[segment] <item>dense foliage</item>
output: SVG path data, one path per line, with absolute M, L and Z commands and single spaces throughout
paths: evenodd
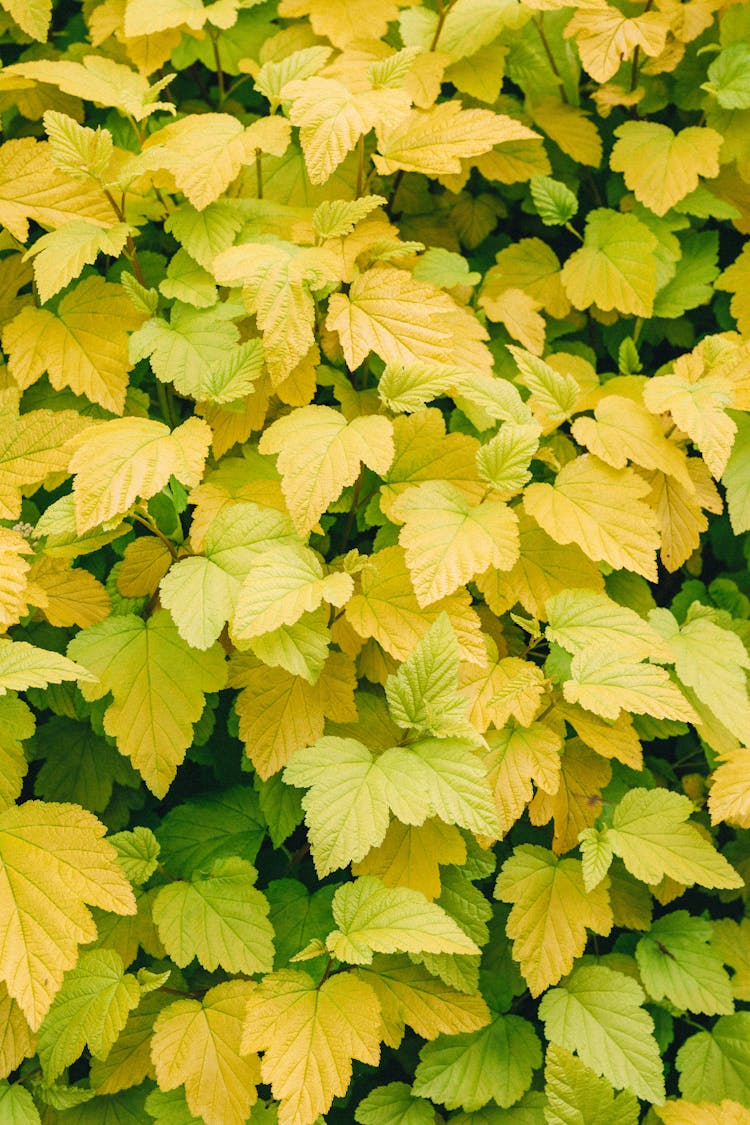
M 750 5 L 714 0 L 149 0 L 1 0 L 0 162 L 0 792 L 0 1120 L 18 1125 L 246 1125 L 637 1125 L 746 1125 L 750 1120 L 750 933 L 744 879 L 750 876 L 750 343 L 750 41 Z

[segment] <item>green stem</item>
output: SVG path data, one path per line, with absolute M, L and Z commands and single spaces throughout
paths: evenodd
M 361 134 L 357 143 L 357 161 L 358 159 L 356 186 L 355 191 L 355 198 L 359 198 L 363 194 L 364 176 L 364 134 Z
M 146 288 L 146 282 L 137 256 L 137 252 L 134 241 L 131 234 L 128 234 L 124 253 L 126 258 L 131 266 L 133 273 L 140 285 Z M 119 222 L 125 222 L 125 217 L 123 208 L 119 205 L 114 197 L 106 187 L 103 191 Z
M 565 88 L 564 83 L 543 27 L 543 13 L 538 17 L 534 17 L 532 21 L 540 38 L 544 51 L 552 71 L 554 73 L 560 92 L 561 99 L 564 103 L 569 104 L 569 100 Z
M 566 222 L 564 225 L 565 229 L 574 235 L 580 242 L 584 242 L 582 235 L 574 228 L 570 222 Z
M 220 56 L 218 38 L 218 33 L 213 30 L 209 30 L 208 34 L 211 41 L 217 76 L 217 82 L 219 97 L 219 107 L 223 106 L 226 96 L 225 81 Z
M 230 85 L 225 94 L 225 100 L 227 100 L 243 85 L 252 79 L 253 75 L 249 74 L 245 74 Z
M 177 559 L 177 552 L 175 546 L 172 542 L 151 520 L 144 517 L 138 513 L 134 513 L 132 518 L 151 533 L 160 539 L 168 549 L 174 561 Z
M 341 554 L 345 552 L 354 524 L 363 477 L 361 471 L 354 486 L 351 505 L 348 514 L 339 549 Z
M 255 149 L 255 156 L 256 190 L 258 200 L 263 200 L 263 177 L 262 154 L 260 149 Z

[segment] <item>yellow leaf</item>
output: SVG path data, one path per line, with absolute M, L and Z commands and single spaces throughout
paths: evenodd
M 548 433 L 567 419 L 574 410 L 580 395 L 580 386 L 571 375 L 559 372 L 537 356 L 508 344 L 508 349 L 521 373 L 515 378 L 517 382 L 527 387 L 531 392 L 528 404 L 540 426 Z
M 544 348 L 545 336 L 545 320 L 539 313 L 542 303 L 522 289 L 510 288 L 497 289 L 489 291 L 484 287 L 479 301 L 490 320 L 502 322 L 507 331 L 513 338 L 518 340 L 531 352 L 537 356 L 541 355 Z
M 640 403 L 630 398 L 615 394 L 604 396 L 595 407 L 595 419 L 584 417 L 577 418 L 571 429 L 576 441 L 585 446 L 600 459 L 617 469 L 624 468 L 629 460 L 648 470 L 658 470 L 671 476 L 685 489 L 691 491 L 693 486 L 688 470 L 686 453 L 666 437 L 661 422 Z
M 279 1125 L 313 1125 L 318 1116 L 328 1110 L 334 1097 L 345 1094 L 351 1079 L 353 1058 L 373 1066 L 379 1062 L 381 1030 L 380 1006 L 372 987 L 351 973 L 340 973 L 327 979 L 319 986 L 304 972 L 287 970 L 268 975 L 255 988 L 250 996 L 241 1047 L 242 1051 L 265 1051 L 260 1070 L 263 1081 L 270 1084 L 274 1098 L 280 1100 Z
M 231 624 L 231 635 L 238 640 L 248 640 L 287 625 L 294 625 L 303 615 L 317 609 L 323 601 L 338 607 L 347 602 L 353 590 L 353 580 L 349 574 L 334 571 L 324 576 L 323 567 L 315 553 L 306 547 L 281 544 L 249 561 L 246 577 L 240 590 Z
M 405 661 L 442 611 L 446 613 L 457 638 L 462 659 L 474 663 L 483 663 L 486 659 L 479 620 L 471 605 L 471 597 L 464 589 L 421 609 L 416 599 L 402 547 L 394 546 L 377 551 L 371 556 L 360 575 L 359 590 L 346 604 L 345 618 L 362 638 L 372 637 L 396 660 Z
M 619 126 L 614 132 L 618 139 L 610 156 L 610 168 L 624 174 L 626 184 L 634 193 L 637 199 L 660 217 L 698 186 L 700 176 L 712 178 L 719 174 L 719 150 L 723 141 L 721 134 L 710 128 L 689 127 L 676 134 L 667 125 L 646 121 L 632 121 Z
M 488 760 L 488 776 L 492 786 L 502 832 L 504 836 L 521 816 L 533 793 L 532 782 L 552 796 L 559 787 L 560 753 L 563 743 L 561 735 L 545 724 L 537 722 L 525 727 L 510 724 L 502 730 L 489 732 L 487 737 L 491 750 Z
M 563 686 L 566 701 L 577 704 L 604 718 L 616 720 L 622 710 L 655 717 L 695 722 L 696 717 L 693 709 L 663 668 L 614 655 L 605 644 L 582 650 L 572 658 L 570 677 Z
M 605 83 L 616 74 L 623 62 L 632 58 L 637 48 L 650 58 L 659 55 L 664 47 L 669 28 L 669 20 L 661 13 L 647 11 L 633 18 L 626 17 L 616 7 L 611 7 L 602 0 L 593 1 L 584 8 L 578 9 L 566 26 L 564 33 L 566 38 L 575 37 L 583 66 L 596 82 Z
M 308 15 L 315 34 L 329 39 L 337 48 L 344 49 L 353 41 L 364 39 L 378 40 L 387 32 L 387 24 L 398 17 L 398 3 L 394 0 L 383 0 L 375 6 L 368 0 L 280 0 L 279 15 L 288 18 L 297 18 Z
M 3 0 L 2 6 L 26 34 L 39 41 L 45 42 L 48 34 L 52 12 L 52 0 Z
M 534 135 L 534 139 L 515 140 L 507 141 L 501 145 L 477 157 L 474 162 L 478 170 L 486 179 L 508 184 L 527 181 L 536 175 L 548 175 L 552 170 L 542 139 Z
M 31 564 L 22 557 L 33 553 L 33 549 L 20 532 L 5 528 L 0 528 L 0 632 L 4 632 L 11 626 L 17 623 L 27 612 L 27 576 Z
M 394 506 L 395 515 L 405 523 L 399 535 L 419 606 L 426 606 L 457 590 L 490 564 L 500 570 L 509 570 L 518 558 L 518 533 L 516 516 L 504 503 L 488 500 L 472 507 L 461 492 L 453 485 L 436 481 L 411 488 L 401 495 Z
M 178 1000 L 160 1013 L 155 1022 L 151 1050 L 160 1089 L 171 1090 L 184 1084 L 186 1101 L 191 1112 L 209 1125 L 244 1125 L 257 1098 L 256 1088 L 261 1076 L 258 1057 L 241 1048 L 242 1027 L 247 1003 L 253 996 L 253 983 L 243 980 L 232 980 L 210 989 L 201 1000 Z
M 750 919 L 745 918 L 739 923 L 727 918 L 713 920 L 713 929 L 711 944 L 724 963 L 733 969 L 732 986 L 733 991 L 738 1000 L 750 1001 Z
M 29 577 L 46 597 L 41 607 L 43 615 L 52 625 L 60 627 L 76 626 L 84 628 L 103 620 L 111 611 L 111 603 L 105 587 L 85 569 L 71 568 L 67 559 L 45 557 L 38 560 L 33 566 Z
M 633 215 L 623 214 L 604 208 L 597 208 L 588 214 L 582 247 L 570 256 L 563 267 L 562 278 L 566 293 L 575 308 L 586 309 L 594 305 L 605 312 L 615 309 L 624 314 L 650 317 L 656 291 L 657 261 L 654 252 L 658 245 L 656 236 Z
M 728 291 L 733 294 L 730 304 L 730 311 L 737 321 L 739 331 L 745 336 L 750 336 L 750 258 L 750 244 L 746 244 L 739 255 L 719 276 L 714 283 L 715 288 Z
M 161 798 L 165 795 L 192 740 L 194 726 L 204 710 L 205 693 L 218 691 L 225 686 L 227 677 L 223 649 L 217 644 L 205 653 L 190 649 L 181 639 L 168 613 L 162 609 L 145 621 L 131 614 L 114 615 L 78 633 L 69 644 L 69 651 L 99 678 L 95 684 L 86 684 L 85 698 L 91 701 L 112 693 L 112 699 L 104 714 L 104 731 L 116 739 L 119 751 L 128 757 L 153 793 Z M 170 706 L 165 709 L 164 700 L 170 700 Z
M 723 753 L 711 777 L 708 805 L 713 825 L 725 820 L 742 828 L 750 828 L 750 790 L 748 786 L 748 771 L 750 767 L 750 750 L 744 747 Z
M 561 755 L 559 784 L 556 792 L 552 795 L 539 789 L 529 805 L 529 816 L 532 824 L 539 825 L 554 821 L 552 848 L 556 854 L 563 854 L 576 846 L 581 831 L 594 825 L 602 810 L 601 791 L 611 780 L 611 767 L 578 739 L 571 739 L 566 742 Z M 630 925 L 616 918 L 617 924 Z
M 282 475 L 282 488 L 290 514 L 297 530 L 303 534 L 315 527 L 320 517 L 347 486 L 353 484 L 363 463 L 380 475 L 386 472 L 394 456 L 392 425 L 384 416 L 374 415 L 358 417 L 349 422 L 338 412 L 329 407 L 310 405 L 296 410 L 273 423 L 264 432 L 258 447 L 263 454 L 278 454 L 277 466 Z
M 205 422 L 193 416 L 172 432 L 162 423 L 143 418 L 127 417 L 97 424 L 69 441 L 70 469 L 75 474 L 74 489 L 76 524 L 80 533 L 126 513 L 137 498 L 148 499 L 164 487 L 172 475 L 190 488 L 199 484 L 210 441 L 210 430 Z
M 496 256 L 496 264 L 484 274 L 483 292 L 491 295 L 502 288 L 520 288 L 534 298 L 549 315 L 559 319 L 566 317 L 570 310 L 570 303 L 562 286 L 560 263 L 553 249 L 539 238 L 524 238 L 500 251 Z
M 132 541 L 126 548 L 120 568 L 117 575 L 117 587 L 120 593 L 126 597 L 149 597 L 154 593 L 172 562 L 172 556 L 163 541 L 154 536 L 145 536 Z
M 11 74 L 56 86 L 64 92 L 102 105 L 115 107 L 139 121 L 156 112 L 176 112 L 172 102 L 156 102 L 156 97 L 165 84 L 164 79 L 151 88 L 147 79 L 130 68 L 102 55 L 88 54 L 79 62 L 64 60 L 44 60 L 21 62 L 5 68 L 4 74 Z
M 151 135 L 144 144 L 142 153 L 124 172 L 128 178 L 147 170 L 165 170 L 173 175 L 178 188 L 199 212 L 218 199 L 246 164 L 254 162 L 256 149 L 282 156 L 290 140 L 289 124 L 281 118 L 274 118 L 272 128 L 263 125 L 261 130 L 256 128 L 264 119 L 246 128 L 233 115 L 216 113 L 188 114 L 179 121 L 170 123 Z
M 337 293 L 330 298 L 327 328 L 338 333 L 347 364 L 354 371 L 372 350 L 386 363 L 406 367 L 429 360 L 450 365 L 458 362 L 455 349 L 457 339 L 479 343 L 488 338 L 486 331 L 470 311 L 457 305 L 447 293 L 425 282 L 418 281 L 405 271 L 379 265 L 355 277 L 348 295 Z
M 513 854 L 504 864 L 495 886 L 495 896 L 513 905 L 506 927 L 507 935 L 513 939 L 513 957 L 518 960 L 532 996 L 537 996 L 571 970 L 575 959 L 583 953 L 587 942 L 587 928 L 600 935 L 608 936 L 613 923 L 606 882 L 587 893 L 584 887 L 580 860 L 558 858 L 540 846 L 524 844 L 516 847 Z
M 489 1023 L 489 1012 L 481 995 L 470 995 L 456 990 L 434 976 L 421 964 L 413 964 L 406 956 L 376 956 L 371 967 L 359 969 L 357 975 L 372 987 L 380 1002 L 385 1028 L 383 1038 L 388 1046 L 398 1047 L 403 1037 L 405 1024 L 412 1027 L 420 1037 L 430 1040 L 441 1034 L 458 1034 L 475 1030 Z
M 322 736 L 326 718 L 336 722 L 355 722 L 358 717 L 353 695 L 356 685 L 355 671 L 351 660 L 342 653 L 332 652 L 314 686 L 303 677 L 294 675 L 281 668 L 270 668 L 250 653 L 235 656 L 230 664 L 229 685 L 241 689 L 235 705 L 239 719 L 239 735 L 246 745 L 246 752 L 263 781 L 286 766 L 294 752 L 315 742 Z
M 11 998 L 4 983 L 0 983 L 0 1035 L 0 1074 L 5 1078 L 20 1065 L 23 1059 L 34 1054 L 36 1050 L 36 1037 L 31 1031 L 21 1009 L 15 1000 Z
M 750 1110 L 737 1102 L 725 1098 L 719 1103 L 693 1103 L 683 1100 L 669 1101 L 663 1106 L 654 1108 L 656 1113 L 664 1125 L 750 1125 Z
M 95 129 L 79 124 L 72 116 L 49 109 L 44 115 L 43 121 L 49 140 L 49 149 L 54 165 L 67 176 L 82 181 L 89 179 L 100 180 L 105 176 L 113 156 L 113 134 L 99 126 Z
M 107 230 L 90 221 L 75 220 L 39 238 L 27 253 L 24 259 L 33 258 L 33 269 L 40 300 L 43 304 L 78 276 L 86 264 L 92 264 L 100 252 L 117 259 L 125 246 L 130 230 L 126 223 L 116 223 Z
M 586 112 L 555 97 L 549 97 L 529 105 L 529 111 L 535 124 L 555 142 L 561 150 L 577 162 L 596 168 L 600 165 L 602 153 L 602 144 L 597 127 L 590 119 Z
M 5 256 L 0 262 L 0 325 L 4 325 L 8 322 L 25 306 L 33 303 L 33 295 L 19 293 L 32 281 L 33 275 L 32 267 L 24 261 L 24 255 L 17 253 L 12 253 Z
M 22 390 L 48 372 L 52 386 L 59 390 L 67 386 L 116 414 L 123 412 L 130 368 L 128 356 L 128 333 L 141 325 L 145 316 L 136 310 L 122 287 L 93 276 L 85 279 L 63 297 L 55 314 L 49 309 L 25 307 L 3 331 L 3 346 L 9 357 L 9 372 Z
M 172 28 L 184 26 L 196 31 L 204 27 L 207 21 L 223 29 L 227 29 L 233 26 L 236 20 L 236 0 L 232 0 L 228 3 L 213 3 L 207 8 L 198 5 L 197 0 L 128 0 L 124 20 L 124 32 L 127 39 L 149 35 Z
M 552 596 L 576 585 L 603 591 L 604 581 L 598 567 L 587 557 L 576 543 L 571 541 L 566 545 L 559 544 L 526 513 L 522 505 L 515 509 L 519 519 L 520 557 L 508 574 L 490 570 L 478 577 L 477 584 L 494 613 L 501 614 L 518 602 L 534 617 L 545 620 L 545 602 Z
M 555 541 L 564 544 L 576 543 L 593 561 L 603 560 L 616 569 L 629 569 L 655 582 L 657 575 L 655 552 L 660 544 L 655 513 L 643 500 L 650 490 L 645 481 L 630 469 L 616 470 L 587 453 L 566 464 L 559 472 L 554 485 L 536 483 L 527 487 L 524 500 L 526 510 Z
M 16 395 L 2 395 L 0 415 L 0 519 L 17 519 L 21 510 L 21 490 L 27 496 L 50 475 L 67 471 L 69 457 L 64 449 L 66 441 L 88 427 L 88 421 L 75 411 L 32 411 L 19 418 Z
M 429 899 L 436 899 L 441 894 L 440 865 L 463 864 L 466 859 L 466 847 L 458 828 L 431 817 L 421 825 L 408 825 L 393 819 L 381 845 L 372 849 L 363 860 L 352 865 L 353 875 L 375 875 L 388 887 L 402 886 L 419 891 Z
M 615 758 L 636 770 L 641 770 L 643 766 L 642 747 L 633 725 L 631 717 L 624 712 L 615 720 L 604 719 L 575 705 L 560 700 L 555 703 L 555 714 L 560 716 L 573 727 L 583 743 L 603 758 Z
M 723 509 L 723 502 L 710 476 L 708 468 L 700 458 L 689 458 L 687 465 L 691 478 L 691 488 L 686 488 L 675 479 L 659 472 L 650 475 L 651 491 L 648 498 L 650 505 L 655 511 L 661 538 L 660 558 L 666 569 L 673 572 L 685 563 L 699 546 L 701 533 L 707 529 L 708 521 L 703 509 L 719 514 Z
M 78 945 L 95 939 L 96 928 L 86 903 L 119 914 L 135 914 L 136 908 L 132 890 L 116 860 L 115 848 L 102 839 L 106 830 L 94 815 L 76 805 L 30 801 L 0 813 L 0 901 L 5 930 L 0 971 L 11 996 L 18 1002 L 33 1031 L 39 1027 L 61 985 L 65 971 L 76 965 Z
M 435 408 L 427 408 L 416 412 L 408 417 L 397 417 L 393 423 L 394 445 L 395 449 L 393 461 L 384 476 L 384 482 L 380 491 L 380 503 L 383 511 L 390 519 L 394 519 L 393 504 L 409 487 L 429 481 L 445 481 L 458 488 L 470 502 L 479 502 L 486 491 L 486 486 L 478 477 L 476 457 L 480 447 L 476 439 L 468 435 L 456 433 L 446 434 L 445 421 L 441 412 Z
M 82 183 L 63 174 L 54 164 L 50 145 L 30 138 L 7 141 L 0 150 L 0 222 L 21 242 L 26 242 L 29 234 L 28 220 L 32 219 L 43 227 L 56 229 L 72 219 L 85 219 L 105 227 L 112 226 L 113 212 L 100 186 L 91 181 Z
M 425 110 L 415 109 L 399 124 L 392 128 L 379 128 L 379 151 L 372 158 L 380 175 L 387 175 L 398 170 L 417 172 L 435 176 L 462 172 L 461 159 L 476 157 L 489 151 L 493 146 L 504 142 L 535 139 L 538 135 L 515 119 L 489 110 L 477 109 L 464 110 L 458 101 L 446 101 Z

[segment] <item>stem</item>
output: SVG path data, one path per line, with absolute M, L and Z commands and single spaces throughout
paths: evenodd
M 211 42 L 216 67 L 219 98 L 219 106 L 221 107 L 226 97 L 225 82 L 220 56 L 218 40 L 218 35 L 214 30 L 209 30 L 208 34 Z
M 228 100 L 236 91 L 239 88 L 254 77 L 250 74 L 243 75 L 228 87 L 225 96 Z
M 359 198 L 363 194 L 364 174 L 364 134 L 361 134 L 357 143 L 357 157 L 358 161 L 355 194 L 355 198 Z
M 363 478 L 361 470 L 355 483 L 352 498 L 351 504 L 344 529 L 340 546 L 340 552 L 343 554 L 346 548 L 354 523 L 357 508 L 358 500 Z
M 161 381 L 157 379 L 156 384 L 157 397 L 162 415 L 163 419 L 168 426 L 175 428 L 179 423 L 175 414 L 173 400 L 170 395 L 171 387 L 166 386 Z
M 580 242 L 584 242 L 582 235 L 574 228 L 570 222 L 566 222 L 564 225 L 565 229 L 574 235 Z
M 634 345 L 637 345 L 643 325 L 643 317 L 637 317 L 634 323 L 634 325 L 632 337 Z
M 175 546 L 169 538 L 149 519 L 144 517 L 138 513 L 134 513 L 132 518 L 161 540 L 168 549 L 173 560 L 177 560 L 177 552 Z
M 131 234 L 128 234 L 126 242 L 125 252 L 125 256 L 132 268 L 135 276 L 140 285 L 146 288 L 146 283 L 137 255 L 137 251 Z M 125 222 L 125 216 L 122 208 L 108 189 L 104 188 L 103 191 L 119 222 Z
M 629 90 L 632 93 L 636 89 L 638 81 L 638 74 L 640 62 L 640 47 L 637 43 L 634 50 L 631 66 L 631 76 Z M 644 10 L 644 14 L 649 11 L 652 5 L 652 0 L 647 0 Z
M 263 200 L 263 179 L 262 154 L 260 149 L 255 149 L 256 190 L 258 199 Z
M 435 51 L 448 13 L 456 0 L 448 0 L 448 3 L 444 3 L 443 0 L 438 0 L 439 12 L 439 16 L 434 35 L 432 40 L 428 49 L 431 52 Z
M 326 981 L 330 974 L 332 970 L 334 961 L 333 957 L 329 955 L 329 959 L 325 969 L 318 986 L 319 988 Z
M 562 77 L 558 68 L 548 40 L 544 31 L 543 22 L 543 12 L 538 18 L 534 17 L 532 21 L 537 31 L 550 66 L 556 78 L 560 93 L 561 99 L 564 103 L 569 104 L 569 100 L 567 95 Z
M 389 219 L 392 218 L 395 200 L 404 175 L 403 169 L 398 169 L 395 174 L 392 186 L 390 197 L 385 209 Z

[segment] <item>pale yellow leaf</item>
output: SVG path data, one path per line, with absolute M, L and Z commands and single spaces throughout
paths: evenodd
M 626 184 L 634 193 L 637 199 L 660 217 L 698 186 L 700 177 L 714 178 L 719 174 L 719 152 L 723 139 L 721 134 L 710 128 L 689 127 L 676 134 L 666 125 L 651 121 L 631 121 L 619 126 L 614 132 L 618 138 L 610 157 L 610 168 L 624 174 Z

